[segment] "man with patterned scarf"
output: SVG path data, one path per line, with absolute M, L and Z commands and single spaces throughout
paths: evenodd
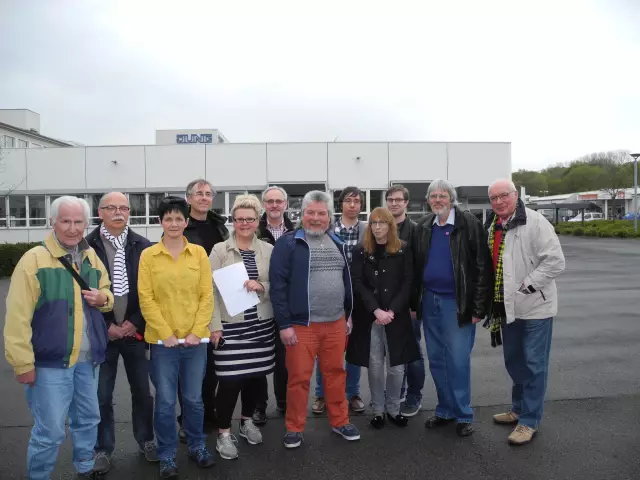
M 503 345 L 505 366 L 513 382 L 512 391 L 512 406 L 510 411 L 494 415 L 494 422 L 500 424 L 518 424 L 508 438 L 510 445 L 521 445 L 529 443 L 537 431 L 542 416 L 547 383 L 553 319 L 557 312 L 558 305 L 555 278 L 565 269 L 565 261 L 561 246 L 553 227 L 541 214 L 525 207 L 512 181 L 502 178 L 493 182 L 489 189 L 489 197 L 493 211 L 486 224 L 495 273 L 494 296 L 491 317 L 485 324 L 491 331 L 492 346 Z
M 148 240 L 134 232 L 128 225 L 130 209 L 127 197 L 118 191 L 103 196 L 99 203 L 98 214 L 103 223 L 87 236 L 87 241 L 107 268 L 110 278 L 115 301 L 113 311 L 104 315 L 108 328 L 109 339 L 105 360 L 100 369 L 98 387 L 101 421 L 98 428 L 98 436 L 95 448 L 96 454 L 95 469 L 105 475 L 110 469 L 115 443 L 115 434 L 113 404 L 113 393 L 117 372 L 119 356 L 122 356 L 132 394 L 132 423 L 134 437 L 138 444 L 140 453 L 150 462 L 158 461 L 154 439 L 153 420 L 153 401 L 149 386 L 149 363 L 146 356 L 146 344 L 143 340 L 145 321 L 141 314 L 138 299 L 138 265 L 142 251 L 151 244 Z

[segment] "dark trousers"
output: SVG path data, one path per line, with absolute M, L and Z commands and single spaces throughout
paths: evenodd
M 113 401 L 113 393 L 117 374 L 119 355 L 123 357 L 124 365 L 131 391 L 132 413 L 132 424 L 134 437 L 137 443 L 143 448 L 145 442 L 154 440 L 153 417 L 154 403 L 150 392 L 149 379 L 149 362 L 146 357 L 146 342 L 130 339 L 120 339 L 108 342 L 105 361 L 100 365 L 98 385 L 98 396 L 101 420 L 99 425 L 95 450 L 112 454 L 115 447 L 115 435 Z
M 288 373 L 286 367 L 286 350 L 277 331 L 275 345 L 275 366 L 273 382 L 273 389 L 277 405 L 286 405 L 286 400 L 288 377 Z M 257 398 L 256 408 L 264 412 L 267 408 L 268 396 L 268 385 L 267 376 L 260 378 L 261 383 Z
M 256 406 L 256 401 L 260 393 L 261 395 L 263 381 L 266 377 L 253 377 L 241 379 L 226 379 L 219 382 L 216 398 L 218 428 L 223 429 L 230 429 L 232 417 L 239 394 L 241 394 L 241 415 L 250 419 Z
M 216 423 L 216 401 L 215 394 L 218 381 L 215 371 L 213 353 L 213 344 L 209 343 L 207 346 L 207 358 L 206 369 L 202 387 L 202 397 L 204 408 L 204 423 Z M 179 424 L 182 425 L 183 409 L 183 403 L 180 382 L 178 379 L 178 399 L 180 407 L 180 414 L 178 417 Z

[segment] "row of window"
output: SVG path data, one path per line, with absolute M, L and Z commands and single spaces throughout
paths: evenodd
M 42 145 L 13 137 L 8 135 L 3 135 L 5 136 L 0 136 L 0 147 L 9 148 L 37 148 L 42 147 Z
M 50 204 L 61 195 L 8 195 L 0 198 L 0 227 L 4 228 L 39 227 L 50 227 Z M 182 195 L 175 192 L 161 192 L 157 193 L 127 193 L 130 205 L 130 225 L 154 225 L 159 224 L 158 213 L 159 204 L 166 195 Z M 287 185 L 290 219 L 295 222 L 299 219 L 304 194 L 310 190 L 315 189 L 325 190 L 324 185 L 299 184 L 301 185 Z M 237 195 L 245 193 L 250 193 L 260 197 L 262 191 L 254 191 L 244 192 L 235 191 L 231 192 L 219 192 L 214 196 L 212 211 L 228 217 Z M 362 219 L 366 220 L 370 211 L 379 206 L 384 206 L 384 190 L 365 190 L 365 202 L 362 206 Z M 98 214 L 98 206 L 102 193 L 79 195 L 85 198 L 91 207 L 91 221 L 94 226 L 99 223 Z M 419 199 L 410 203 L 408 209 L 411 216 L 419 217 L 424 214 L 424 201 Z M 339 209 L 337 201 L 340 194 L 339 190 L 333 192 L 337 213 Z

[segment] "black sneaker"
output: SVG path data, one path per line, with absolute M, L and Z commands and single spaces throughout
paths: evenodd
M 373 428 L 377 429 L 381 429 L 383 428 L 385 424 L 385 420 L 383 415 L 375 415 L 370 422 Z
M 253 413 L 252 418 L 254 424 L 260 426 L 266 425 L 268 419 L 265 411 L 261 409 L 256 408 Z
M 188 457 L 196 463 L 198 467 L 203 468 L 207 468 L 212 467 L 215 463 L 215 457 L 209 452 L 208 448 L 204 446 L 194 451 L 189 451 Z
M 447 425 L 456 420 L 453 418 L 448 419 L 440 417 L 436 415 L 435 415 L 427 419 L 425 423 L 425 427 L 431 429 L 431 428 L 435 428 Z
M 105 452 L 96 452 L 94 459 L 94 464 L 93 471 L 100 475 L 106 475 L 110 471 L 111 467 L 111 459 L 109 455 Z
M 408 418 L 407 418 L 400 414 L 394 416 L 388 413 L 387 412 L 387 416 L 389 420 L 397 426 L 402 427 L 406 427 L 408 424 Z
M 470 436 L 474 433 L 474 429 L 471 423 L 457 423 L 456 427 L 456 431 L 459 437 L 466 437 Z
M 171 458 L 172 459 L 161 460 L 159 465 L 160 477 L 162 479 L 173 479 L 178 478 L 178 469 L 176 464 L 175 459 Z

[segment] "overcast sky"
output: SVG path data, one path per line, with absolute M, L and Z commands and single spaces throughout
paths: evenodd
M 41 114 L 41 133 L 90 145 L 155 143 L 155 129 L 218 128 L 231 142 L 300 141 L 410 141 L 512 141 L 512 168 L 540 168 L 603 149 L 640 149 L 640 0 L 444 0 L 409 2 L 345 1 L 178 1 L 0 0 L 0 108 L 28 108 Z

